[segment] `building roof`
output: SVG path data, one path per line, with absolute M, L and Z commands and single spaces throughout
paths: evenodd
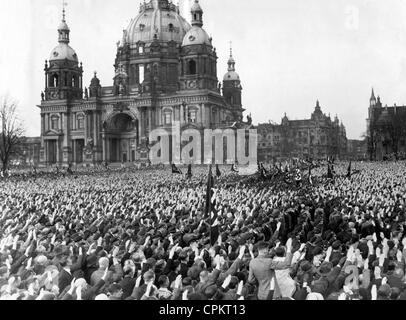
M 70 61 L 78 62 L 78 57 L 74 49 L 70 47 L 67 43 L 61 43 L 53 49 L 50 55 L 50 57 L 49 61 L 61 60 L 65 60 L 66 59 Z
M 152 42 L 155 38 L 160 41 L 174 41 L 182 44 L 185 35 L 191 28 L 190 24 L 180 15 L 178 7 L 166 0 L 152 0 L 148 3 L 141 5 L 139 15 L 133 19 L 131 21 L 124 33 L 124 38 L 125 42 L 131 45 L 135 44 L 140 41 L 145 42 Z
M 240 78 L 238 73 L 234 71 L 228 71 L 224 76 L 223 80 L 226 81 L 240 81 Z
M 204 44 L 210 46 L 212 46 L 212 41 L 208 34 L 207 33 L 203 28 L 197 26 L 193 26 L 187 33 L 184 38 L 183 41 L 182 46 L 195 45 L 200 45 Z

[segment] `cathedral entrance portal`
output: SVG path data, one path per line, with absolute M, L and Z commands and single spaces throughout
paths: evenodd
M 105 150 L 106 154 L 106 160 L 111 163 L 116 163 L 120 162 L 124 163 L 134 161 L 136 161 L 136 153 L 138 134 L 138 120 L 125 113 L 119 113 L 112 118 L 108 125 L 106 132 L 106 144 L 107 150 Z M 130 155 L 134 155 L 131 158 Z

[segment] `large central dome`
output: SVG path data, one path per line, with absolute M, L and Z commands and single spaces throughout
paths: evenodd
M 178 7 L 167 0 L 152 0 L 148 3 L 140 5 L 140 13 L 136 18 L 131 21 L 129 26 L 126 31 L 125 36 L 126 43 L 135 44 L 140 41 L 145 42 L 152 42 L 155 38 L 160 41 L 170 41 L 172 40 L 179 43 L 182 43 L 184 37 L 191 28 L 190 24 L 180 15 Z

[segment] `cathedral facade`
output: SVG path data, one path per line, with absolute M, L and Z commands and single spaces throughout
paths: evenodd
M 64 10 L 62 21 L 58 28 L 59 44 L 52 51 L 49 60 L 45 62 L 45 87 L 39 107 L 41 111 L 41 139 L 40 162 L 44 165 L 95 164 L 105 162 L 129 162 L 148 161 L 148 155 L 151 145 L 149 134 L 156 129 L 168 130 L 169 134 L 174 123 L 180 123 L 181 130 L 192 129 L 200 130 L 243 126 L 242 88 L 240 78 L 235 69 L 235 61 L 231 52 L 228 64 L 228 70 L 221 84 L 217 77 L 217 54 L 211 39 L 203 28 L 203 11 L 198 1 L 196 0 L 191 9 L 192 20 L 191 25 L 180 15 L 178 7 L 167 0 L 152 0 L 140 5 L 139 15 L 133 19 L 117 45 L 117 53 L 115 61 L 115 76 L 111 86 L 103 86 L 95 73 L 88 88 L 83 85 L 83 66 L 74 50 L 69 46 L 70 38 L 70 30 L 66 22 Z

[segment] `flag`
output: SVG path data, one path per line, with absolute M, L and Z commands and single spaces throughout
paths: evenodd
M 238 168 L 236 164 L 233 164 L 231 170 L 233 172 L 238 173 L 239 172 Z
M 308 177 L 310 185 L 313 185 L 312 177 L 312 173 L 311 170 L 312 172 L 312 168 L 310 165 L 309 168 L 309 176 Z
M 212 166 L 210 165 L 207 184 L 206 197 L 206 211 L 205 209 L 206 218 L 209 222 L 210 226 L 210 241 L 212 246 L 216 243 L 219 236 L 219 227 L 218 214 L 216 208 L 216 195 L 217 191 L 214 187 L 214 181 L 212 173 Z
M 332 166 L 331 164 L 328 164 L 328 168 L 327 177 L 329 179 L 333 179 L 333 175 Z
M 263 165 L 263 163 L 258 161 L 257 160 L 258 172 L 261 172 Z
M 175 164 L 172 164 L 172 173 L 175 174 L 182 174 L 182 171 L 180 169 L 179 170 Z
M 349 165 L 347 171 L 347 177 L 350 178 L 351 178 L 351 167 L 352 163 L 350 160 Z
M 188 166 L 187 178 L 190 179 L 192 176 L 192 166 L 190 163 Z
M 219 168 L 218 164 L 216 164 L 216 176 L 219 177 L 221 176 L 221 172 Z
M 258 162 L 258 173 L 260 173 L 263 178 L 266 178 L 267 176 L 267 172 L 262 162 Z

